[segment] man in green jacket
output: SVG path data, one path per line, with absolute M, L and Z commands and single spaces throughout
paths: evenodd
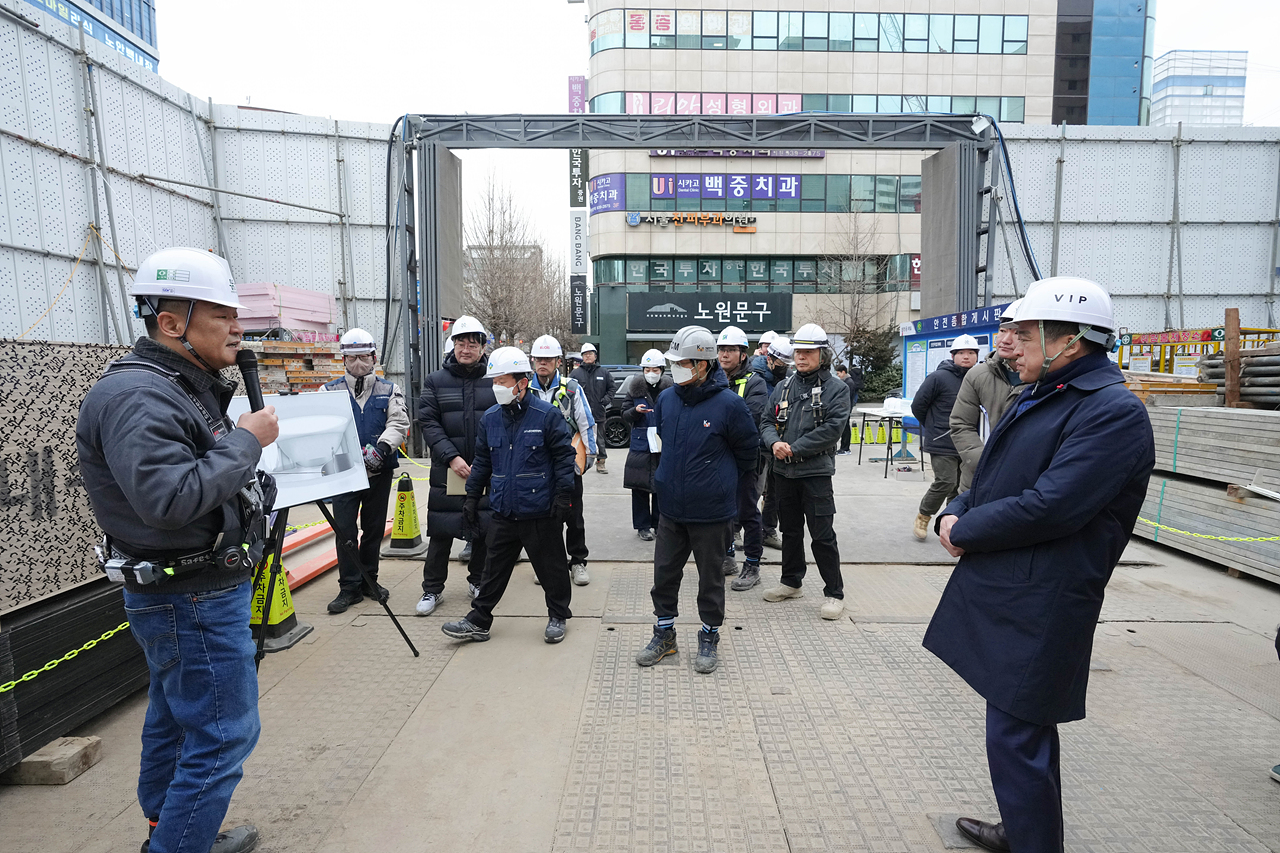
M 952 441 L 960 457 L 961 466 L 959 492 L 968 491 L 987 436 L 999 421 L 1007 407 L 1023 391 L 1014 356 L 1016 324 L 1011 320 L 1020 299 L 1006 307 L 1001 316 L 1001 324 L 995 338 L 995 352 L 965 375 L 949 418 Z

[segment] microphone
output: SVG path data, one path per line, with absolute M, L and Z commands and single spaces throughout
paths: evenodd
M 237 352 L 236 362 L 244 380 L 246 393 L 249 399 L 251 411 L 260 411 L 265 405 L 260 385 L 258 365 L 256 355 L 252 350 L 242 349 Z

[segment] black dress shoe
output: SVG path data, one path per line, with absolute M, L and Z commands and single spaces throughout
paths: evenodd
M 993 824 L 971 818 L 960 817 L 956 821 L 956 825 L 959 831 L 968 839 L 985 849 L 999 853 L 1009 853 L 1010 849 L 1002 823 Z

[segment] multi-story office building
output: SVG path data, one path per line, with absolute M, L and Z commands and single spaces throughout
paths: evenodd
M 158 54 L 154 8 L 155 0 L 37 0 L 26 0 L 29 4 L 76 27 L 80 27 L 82 20 L 86 36 L 102 42 L 137 64 L 153 72 L 158 70 Z
M 1180 122 L 1191 125 L 1243 126 L 1243 120 L 1248 52 L 1244 51 L 1175 50 L 1165 53 L 1156 60 L 1154 68 L 1151 125 L 1175 125 Z
M 1005 123 L 1145 123 L 1152 8 L 1145 2 L 1097 0 L 666 0 L 677 5 L 589 0 L 589 111 L 620 114 L 773 114 L 806 111 L 869 113 L 983 113 Z M 785 329 L 816 319 L 838 329 L 864 323 L 882 327 L 909 319 L 920 304 L 912 289 L 919 272 L 922 151 L 726 151 L 593 151 L 591 163 L 593 330 L 607 361 L 631 360 L 685 322 Z

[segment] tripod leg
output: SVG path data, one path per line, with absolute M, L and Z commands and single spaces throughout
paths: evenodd
M 269 568 L 270 572 L 264 601 L 255 657 L 255 669 L 260 668 L 260 664 L 265 655 L 265 644 L 268 627 L 270 623 L 270 611 L 275 592 L 275 586 L 281 570 L 280 566 L 288 516 L 288 507 L 278 511 L 276 520 L 264 545 L 263 559 L 254 575 L 255 591 L 262 572 Z
M 361 560 L 355 543 L 350 541 L 339 538 L 335 521 L 331 513 L 322 500 L 315 503 L 334 531 L 337 546 L 345 552 L 358 568 L 366 585 L 372 590 L 379 590 L 378 586 L 371 576 Z M 421 656 L 418 651 L 392 611 L 386 598 L 379 597 L 379 601 L 415 657 Z

